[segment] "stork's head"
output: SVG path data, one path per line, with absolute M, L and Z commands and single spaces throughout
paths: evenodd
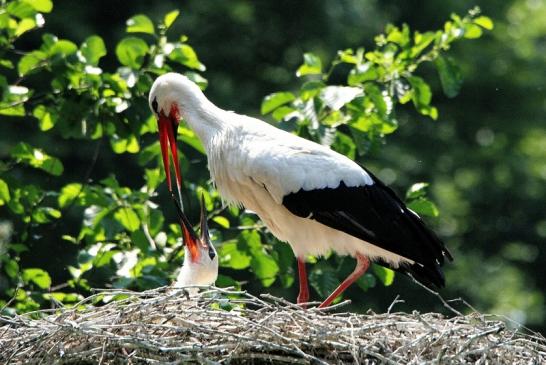
M 185 76 L 175 73 L 167 73 L 157 78 L 152 86 L 149 96 L 149 105 L 157 120 L 163 161 L 167 179 L 169 191 L 172 192 L 170 172 L 169 145 L 171 151 L 176 175 L 178 191 L 181 192 L 182 180 L 177 153 L 176 139 L 178 124 L 185 113 L 204 99 L 204 95 L 197 85 Z
M 206 209 L 203 200 L 203 196 L 201 199 L 200 236 L 197 235 L 182 210 L 176 198 L 172 194 L 172 198 L 176 206 L 182 231 L 184 248 L 185 250 L 184 264 L 176 280 L 175 286 L 200 285 L 210 285 L 215 282 L 218 274 L 218 256 L 216 251 L 210 240 L 207 221 Z

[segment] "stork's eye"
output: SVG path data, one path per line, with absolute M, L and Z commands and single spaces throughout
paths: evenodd
M 216 254 L 216 252 L 211 248 L 210 247 L 208 253 L 211 260 L 213 260 L 215 258 Z
M 158 105 L 157 98 L 154 98 L 154 99 L 151 104 L 153 110 L 157 115 L 158 113 Z

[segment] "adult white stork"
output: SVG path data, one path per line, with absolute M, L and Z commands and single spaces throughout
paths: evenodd
M 149 95 L 150 106 L 158 120 L 161 141 L 169 141 L 176 162 L 176 129 L 182 118 L 197 135 L 207 152 L 210 173 L 221 195 L 228 203 L 241 204 L 255 212 L 277 238 L 290 244 L 297 258 L 300 289 L 297 301 L 302 304 L 310 300 L 304 258 L 308 255 L 325 255 L 330 249 L 341 255 L 349 255 L 357 258 L 356 268 L 319 307 L 327 306 L 368 269 L 371 261 L 411 275 L 425 285 L 443 287 L 445 282 L 441 268 L 445 258 L 452 259 L 444 245 L 424 224 L 420 217 L 405 206 L 395 193 L 372 174 L 348 158 L 328 148 L 279 129 L 260 120 L 221 109 L 208 100 L 198 86 L 186 77 L 175 73 L 168 73 L 156 78 Z M 168 150 L 163 147 L 163 161 L 169 161 Z
M 172 198 L 175 203 L 180 225 L 182 230 L 183 242 L 185 253 L 183 265 L 174 284 L 175 287 L 183 287 L 193 285 L 211 285 L 215 283 L 218 275 L 218 256 L 215 249 L 210 240 L 207 221 L 206 209 L 202 197 L 201 202 L 200 227 L 201 235 L 198 236 L 189 222 L 176 198 L 172 194 Z

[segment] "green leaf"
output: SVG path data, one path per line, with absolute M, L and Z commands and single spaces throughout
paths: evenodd
M 127 207 L 120 207 L 114 214 L 114 218 L 120 223 L 121 223 L 124 228 L 131 232 L 136 231 L 140 226 L 140 220 L 138 216 L 135 211 L 131 208 Z
M 22 1 L 12 1 L 7 4 L 6 9 L 8 14 L 12 15 L 20 19 L 33 17 L 36 13 L 36 10 L 29 3 Z M 3 8 L 6 5 L 2 5 Z
M 407 207 L 415 212 L 420 215 L 424 215 L 433 217 L 437 217 L 439 215 L 439 211 L 435 204 L 431 201 L 425 198 L 421 197 L 408 203 Z
M 238 244 L 234 240 L 229 242 L 225 242 L 221 245 L 219 249 L 220 263 L 222 267 L 231 268 L 237 270 L 242 270 L 250 267 L 251 257 L 244 252 L 238 249 Z
M 459 68 L 456 64 L 452 59 L 448 57 L 444 57 L 440 55 L 435 61 L 435 64 L 438 71 L 443 91 L 446 96 L 452 98 L 458 94 L 462 84 L 463 80 L 462 75 Z
M 17 37 L 23 34 L 28 31 L 33 29 L 37 26 L 35 20 L 31 18 L 23 18 L 18 24 L 15 31 L 15 34 Z
M 65 56 L 75 53 L 78 49 L 76 45 L 72 42 L 67 40 L 57 40 L 48 50 L 47 52 L 49 56 L 52 56 L 58 54 Z
M 26 3 L 33 7 L 36 11 L 40 12 L 47 13 L 51 12 L 53 8 L 53 4 L 51 0 L 22 0 Z
M 261 282 L 264 287 L 268 287 L 272 285 L 276 278 L 279 268 L 275 260 L 269 255 L 263 252 L 257 253 L 259 254 L 254 253 L 252 257 L 251 263 L 251 267 L 255 274 L 261 281 Z
M 222 216 L 216 216 L 211 219 L 225 229 L 230 227 L 230 223 L 228 219 Z
M 180 140 L 189 145 L 195 149 L 199 152 L 205 156 L 206 152 L 200 140 L 197 136 L 191 129 L 181 126 L 179 126 L 178 131 L 178 135 L 180 139 Z
M 100 36 L 94 35 L 87 38 L 82 44 L 80 48 L 80 52 L 85 59 L 86 63 L 94 66 L 98 65 L 100 58 L 104 57 L 107 53 L 107 51 L 103 40 Z
M 296 109 L 292 107 L 286 106 L 282 106 L 278 108 L 273 111 L 272 116 L 276 121 L 280 121 L 286 118 L 288 118 L 289 114 L 291 117 L 296 110 Z
M 10 259 L 5 262 L 5 266 L 4 269 L 6 273 L 9 277 L 13 279 L 16 278 L 19 272 L 19 266 L 17 262 L 14 260 Z
M 429 105 L 431 101 L 432 93 L 429 86 L 422 78 L 415 76 L 409 76 L 408 80 L 413 89 L 413 94 L 412 99 L 416 107 L 420 107 Z
M 261 114 L 264 115 L 269 113 L 281 106 L 295 100 L 294 94 L 290 92 L 279 92 L 268 95 L 264 98 L 261 105 Z
M 356 282 L 356 283 L 362 290 L 366 291 L 371 288 L 375 287 L 376 283 L 376 279 L 372 274 L 368 273 L 366 273 L 366 274 L 360 277 Z
M 389 286 L 393 283 L 395 275 L 395 272 L 392 270 L 376 264 L 372 264 L 372 270 L 374 273 L 379 279 L 383 284 L 385 286 Z
M 153 23 L 147 16 L 142 14 L 139 14 L 134 16 L 127 20 L 126 24 L 127 26 L 126 31 L 129 33 L 140 33 L 155 34 L 154 27 Z
M 337 277 L 337 272 L 330 266 L 326 262 L 322 261 L 314 265 L 309 276 L 309 282 L 312 287 L 316 290 L 320 297 L 325 298 L 336 289 L 339 283 Z
M 132 37 L 126 37 L 119 42 L 116 48 L 116 55 L 121 64 L 132 68 L 137 69 L 141 67 L 144 61 L 144 57 L 147 53 L 149 48 L 146 42 L 140 38 Z
M 64 169 L 60 160 L 46 154 L 43 150 L 34 148 L 26 143 L 22 142 L 12 149 L 11 156 L 14 158 L 33 167 L 41 169 L 46 172 L 55 176 L 58 176 L 62 174 Z
M 146 184 L 149 190 L 153 191 L 158 187 L 161 182 L 161 173 L 160 169 L 155 168 L 157 169 L 145 169 L 145 176 Z
M 436 39 L 436 34 L 433 32 L 427 32 L 425 33 L 415 32 L 414 37 L 414 45 L 411 49 L 411 57 L 415 57 L 417 56 Z
M 342 62 L 352 64 L 356 64 L 358 63 L 358 59 L 354 54 L 353 50 L 351 49 L 348 49 L 344 50 L 340 50 L 338 51 L 337 56 L 339 60 L 339 62 Z
M 304 62 L 298 69 L 296 73 L 296 77 L 301 77 L 307 75 L 322 74 L 322 63 L 319 57 L 312 53 L 304 53 Z
M 376 69 L 371 62 L 366 62 L 366 63 L 359 65 L 355 67 L 349 72 L 348 81 L 348 85 L 355 86 L 364 83 L 364 82 L 377 79 L 378 75 Z
M 186 44 L 181 44 L 172 51 L 169 55 L 169 59 L 173 61 L 177 62 L 190 68 L 195 69 L 201 71 L 205 71 L 206 67 L 199 61 L 197 55 L 192 47 Z
M 494 28 L 494 24 L 492 20 L 489 17 L 485 16 L 479 16 L 473 20 L 475 24 L 476 24 L 484 28 L 484 29 L 491 30 Z
M 169 29 L 175 21 L 180 13 L 179 10 L 173 10 L 165 15 L 164 20 L 164 24 L 166 29 Z
M 468 39 L 474 39 L 479 38 L 482 34 L 482 28 L 474 24 L 466 24 L 464 28 L 464 37 Z
M 67 204 L 71 204 L 78 196 L 82 191 L 82 184 L 78 183 L 71 183 L 64 186 L 61 190 L 58 199 L 59 208 L 63 208 L 67 206 Z
M 23 76 L 41 65 L 45 64 L 44 62 L 47 58 L 46 52 L 38 51 L 33 51 L 23 56 L 20 60 L 17 67 L 18 69 L 19 76 Z
M 416 199 L 425 196 L 426 192 L 426 188 L 430 185 L 428 183 L 424 182 L 414 183 L 407 191 L 406 194 L 406 198 L 407 200 Z
M 345 134 L 341 132 L 337 131 L 335 140 L 332 146 L 334 150 L 348 157 L 353 160 L 355 159 L 356 155 L 356 146 L 352 138 Z
M 32 282 L 42 289 L 48 289 L 51 285 L 51 279 L 48 273 L 42 269 L 38 268 L 30 268 L 23 270 L 22 276 L 24 281 L 28 283 Z
M 41 131 L 46 131 L 50 129 L 54 126 L 55 122 L 54 119 L 44 105 L 40 105 L 35 108 L 33 112 L 33 116 L 37 118 L 39 122 L 39 126 Z
M 189 79 L 195 83 L 201 88 L 199 89 L 205 90 L 208 85 L 208 81 L 198 73 L 191 71 L 189 71 L 184 74 L 189 78 L 187 79 Z
M 0 179 L 0 206 L 5 204 L 5 203 L 9 202 L 11 197 L 10 196 L 9 188 L 7 184 L 4 180 Z

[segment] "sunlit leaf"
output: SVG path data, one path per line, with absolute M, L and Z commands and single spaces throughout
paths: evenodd
M 72 183 L 64 186 L 61 190 L 58 199 L 59 208 L 63 208 L 72 203 L 82 191 L 82 185 L 79 183 Z
M 94 35 L 87 38 L 81 45 L 80 50 L 82 55 L 85 59 L 86 63 L 92 65 L 98 65 L 100 58 L 104 57 L 107 53 L 107 51 L 103 40 L 100 36 Z
M 46 131 L 50 129 L 54 126 L 55 122 L 54 118 L 48 110 L 42 105 L 40 105 L 35 108 L 33 112 L 33 116 L 37 118 L 39 122 L 39 126 L 41 131 Z
M 219 247 L 220 262 L 221 266 L 238 270 L 240 270 L 250 267 L 251 257 L 244 252 L 239 250 L 238 247 L 237 242 L 225 242 Z
M 34 29 L 37 26 L 35 20 L 30 18 L 24 18 L 19 22 L 15 31 L 15 36 L 19 36 L 30 30 Z
M 57 54 L 65 56 L 72 54 L 76 52 L 78 48 L 77 47 L 73 42 L 66 40 L 57 40 L 48 50 L 47 52 L 49 56 L 52 56 Z
M 144 60 L 144 57 L 147 53 L 149 48 L 146 42 L 140 38 L 132 37 L 126 37 L 119 42 L 116 48 L 116 55 L 121 64 L 128 66 L 134 69 L 138 69 L 142 64 Z
M 389 286 L 393 283 L 395 275 L 395 272 L 392 270 L 376 264 L 372 264 L 372 270 L 374 273 L 379 279 L 383 284 L 385 286 Z
M 406 194 L 406 199 L 408 200 L 415 199 L 426 195 L 426 189 L 429 185 L 428 183 L 422 182 L 421 182 L 413 184 L 407 191 Z
M 48 273 L 42 269 L 38 268 L 29 268 L 23 270 L 22 277 L 25 282 L 32 282 L 42 289 L 48 289 L 51 285 L 51 279 Z
M 223 228 L 228 228 L 230 227 L 230 223 L 228 219 L 222 216 L 216 216 L 211 219 Z
M 18 72 L 21 77 L 25 75 L 39 66 L 44 64 L 44 62 L 47 58 L 47 56 L 44 52 L 40 51 L 33 51 L 24 55 L 19 61 L 17 68 L 18 68 Z
M 114 214 L 114 218 L 126 229 L 132 232 L 140 228 L 140 220 L 138 216 L 135 211 L 131 208 L 127 207 L 120 207 Z
M 9 190 L 8 185 L 4 180 L 0 179 L 0 206 L 10 201 L 10 194 Z
M 473 39 L 481 37 L 482 33 L 482 28 L 474 24 L 466 24 L 464 30 L 464 37 L 469 39 Z
M 491 30 L 494 28 L 494 24 L 492 20 L 489 17 L 485 16 L 479 16 L 473 20 L 475 24 L 476 24 L 484 28 L 484 29 Z
M 313 75 L 322 73 L 322 63 L 319 57 L 312 53 L 304 53 L 304 62 L 298 69 L 295 76 L 301 77 L 307 75 Z
M 195 69 L 201 71 L 205 71 L 206 67 L 199 61 L 197 55 L 192 47 L 186 44 L 181 44 L 172 51 L 169 55 L 169 59 L 177 62 L 190 68 Z
M 36 14 L 36 9 L 32 5 L 25 1 L 12 1 L 8 3 L 6 9 L 7 13 L 21 19 L 32 17 Z
M 51 12 L 53 8 L 53 2 L 50 0 L 22 0 L 26 3 L 33 7 L 36 11 L 40 12 L 47 13 Z
M 295 98 L 294 94 L 290 92 L 279 92 L 268 95 L 264 98 L 261 105 L 261 114 L 263 115 L 267 114 L 271 112 L 277 108 L 294 100 Z
M 173 10 L 165 15 L 164 20 L 164 22 L 166 29 L 170 28 L 177 18 L 180 12 L 178 11 L 180 10 Z
M 350 71 L 348 78 L 348 85 L 355 86 L 361 84 L 367 81 L 374 80 L 378 77 L 378 75 L 375 68 L 371 62 L 367 62 L 357 66 Z
M 58 176 L 62 174 L 64 169 L 60 160 L 47 154 L 42 149 L 37 149 L 23 142 L 22 142 L 12 149 L 11 156 L 14 158 L 33 167 L 41 169 L 53 175 Z
M 421 197 L 412 201 L 408 203 L 407 207 L 415 212 L 420 215 L 424 215 L 433 217 L 437 217 L 439 215 L 439 211 L 435 204 L 431 201 L 425 198 Z
M 251 260 L 251 267 L 256 276 L 260 279 L 263 286 L 267 287 L 271 286 L 274 282 L 276 278 L 279 268 L 275 260 L 269 255 L 262 252 L 258 254 L 254 253 Z
M 155 34 L 153 22 L 145 15 L 139 14 L 134 16 L 127 20 L 126 24 L 127 26 L 126 31 L 129 33 L 140 33 Z

